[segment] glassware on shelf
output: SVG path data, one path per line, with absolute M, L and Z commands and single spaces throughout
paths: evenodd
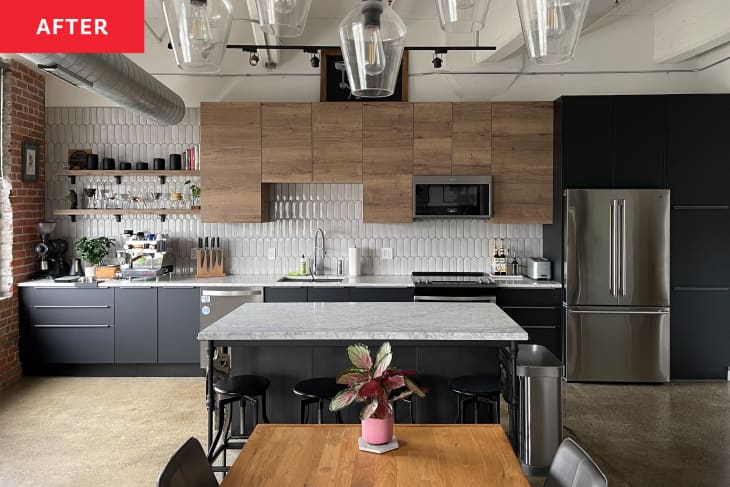
M 85 207 L 88 209 L 95 209 L 95 202 L 96 188 L 92 187 L 84 187 L 83 192 L 86 197 L 86 202 Z

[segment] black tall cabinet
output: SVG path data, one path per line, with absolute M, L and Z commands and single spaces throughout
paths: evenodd
M 563 244 L 563 190 L 571 188 L 669 188 L 672 193 L 671 236 L 671 378 L 676 379 L 698 379 L 725 378 L 730 359 L 730 218 L 730 95 L 635 95 L 629 96 L 589 96 L 563 97 L 555 101 L 554 224 L 544 226 L 544 255 L 554 261 L 553 272 L 556 279 L 562 279 Z

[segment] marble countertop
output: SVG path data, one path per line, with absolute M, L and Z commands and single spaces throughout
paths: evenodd
M 355 277 L 343 276 L 327 276 L 344 278 L 341 282 L 322 282 L 300 281 L 278 282 L 282 275 L 232 275 L 219 278 L 197 278 L 192 275 L 176 275 L 171 278 L 163 277 L 159 281 L 147 280 L 107 280 L 98 282 L 98 287 L 237 287 L 300 287 L 304 286 L 327 287 L 413 287 L 410 275 L 386 276 L 368 275 Z M 499 287 L 514 288 L 560 288 L 561 284 L 554 281 L 538 281 L 523 277 L 510 279 L 502 278 L 496 281 Z M 58 283 L 48 279 L 39 279 L 19 283 L 18 287 L 49 287 L 70 288 L 74 287 L 74 283 Z
M 529 339 L 527 332 L 523 329 L 495 304 L 481 303 L 444 303 L 411 302 L 405 303 L 258 303 L 244 304 L 199 333 L 198 340 L 243 341 L 292 340 L 392 340 L 457 341 L 521 341 Z

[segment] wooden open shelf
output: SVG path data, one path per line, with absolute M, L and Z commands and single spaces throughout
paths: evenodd
M 196 177 L 200 176 L 200 171 L 166 170 L 61 170 L 56 174 L 69 177 L 71 184 L 75 184 L 75 177 L 94 176 L 104 176 L 115 177 L 117 184 L 121 184 L 121 178 L 127 176 L 144 176 L 159 177 L 161 184 L 165 184 L 165 178 L 173 176 Z
M 167 216 L 176 215 L 200 215 L 200 209 L 143 209 L 57 209 L 52 211 L 54 216 L 70 216 L 74 222 L 77 216 L 101 216 L 114 215 L 119 222 L 122 215 L 139 215 L 143 214 L 160 215 L 161 221 L 165 221 Z

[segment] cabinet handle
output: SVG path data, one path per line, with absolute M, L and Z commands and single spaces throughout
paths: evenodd
M 67 325 L 31 325 L 35 328 L 109 328 L 113 325 L 107 324 L 102 324 L 80 325 L 69 324 Z
M 678 210 L 726 210 L 730 209 L 730 206 L 724 205 L 677 205 L 672 208 Z
M 262 294 L 262 290 L 242 291 L 233 291 L 231 290 L 227 291 L 207 290 L 203 290 L 202 292 L 202 296 L 224 297 L 231 297 L 254 296 L 258 296 Z
M 550 310 L 561 309 L 560 307 L 538 306 L 499 306 L 503 309 L 527 309 L 546 310 Z
M 721 292 L 730 291 L 730 288 L 726 287 L 674 287 L 673 290 L 676 291 L 719 291 Z
M 118 289 L 152 289 L 152 286 L 119 286 Z
M 34 305 L 33 307 L 37 309 L 107 309 L 111 307 L 108 305 Z

